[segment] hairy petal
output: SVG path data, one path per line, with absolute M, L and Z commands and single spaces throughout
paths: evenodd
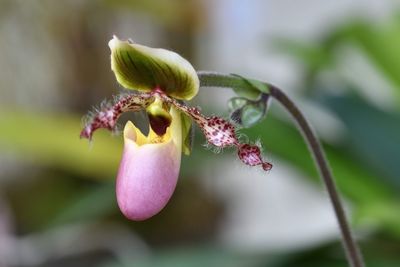
M 198 108 L 193 107 L 189 107 L 182 103 L 162 94 L 160 96 L 167 102 L 169 102 L 183 112 L 190 116 L 198 125 L 204 134 L 208 142 L 209 143 L 217 147 L 222 148 L 231 146 L 235 146 L 238 150 L 238 155 L 240 160 L 247 165 L 252 166 L 261 165 L 264 170 L 268 171 L 272 168 L 272 164 L 263 160 L 261 156 L 261 150 L 258 145 L 243 144 L 237 138 L 234 125 L 225 119 L 215 116 L 207 117 L 201 114 Z
M 259 147 L 255 145 L 244 144 L 240 144 L 238 147 L 238 155 L 241 160 L 246 164 L 250 166 L 262 165 L 263 169 L 267 171 L 271 170 L 272 166 L 272 164 L 268 162 L 263 162 L 261 155 L 261 151 Z
M 86 117 L 86 122 L 84 127 L 80 134 L 80 137 L 83 138 L 91 139 L 94 132 L 95 131 L 100 128 L 105 128 L 112 131 L 115 127 L 118 119 L 122 113 L 130 111 L 139 111 L 146 108 L 148 106 L 155 100 L 153 96 L 149 93 L 144 93 L 142 94 L 129 94 L 123 95 L 116 97 L 112 103 L 107 103 L 102 105 L 99 110 L 89 113 Z

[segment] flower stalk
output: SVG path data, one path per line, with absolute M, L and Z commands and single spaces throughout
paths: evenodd
M 210 72 L 196 72 L 189 62 L 174 52 L 162 49 L 143 46 L 130 41 L 123 41 L 114 36 L 109 45 L 111 52 L 111 67 L 119 83 L 127 89 L 137 91 L 133 94 L 124 94 L 88 114 L 80 136 L 90 140 L 97 129 L 104 128 L 114 132 L 118 118 L 123 112 L 145 110 L 149 120 L 149 133 L 146 137 L 129 121 L 124 128 L 124 150 L 117 178 L 116 192 L 118 204 L 123 214 L 131 220 L 145 220 L 160 212 L 167 203 L 175 188 L 179 174 L 181 153 L 190 154 L 190 150 L 192 122 L 196 123 L 204 134 L 208 143 L 218 148 L 235 147 L 240 160 L 248 166 L 259 166 L 267 172 L 272 168 L 272 164 L 263 159 L 260 147 L 255 144 L 244 143 L 238 138 L 234 124 L 220 117 L 203 115 L 198 108 L 187 105 L 183 100 L 191 100 L 197 93 L 200 86 L 227 87 L 233 89 L 238 96 L 230 100 L 230 107 L 233 111 L 231 119 L 242 126 L 249 127 L 260 122 L 266 115 L 269 99 L 274 98 L 292 115 L 309 148 L 332 203 L 341 232 L 342 240 L 349 264 L 353 267 L 363 267 L 364 263 L 358 247 L 353 237 L 327 160 L 319 140 L 302 113 L 286 94 L 273 85 L 235 75 L 226 75 Z
M 268 171 L 272 168 L 272 164 L 263 159 L 260 147 L 256 144 L 243 143 L 237 135 L 235 126 L 227 120 L 216 116 L 206 116 L 202 114 L 199 108 L 189 106 L 185 101 L 190 100 L 199 92 L 199 79 L 195 70 L 189 62 L 174 52 L 158 48 L 151 48 L 137 44 L 130 40 L 120 40 L 115 35 L 109 43 L 111 51 L 111 68 L 118 82 L 127 89 L 135 92 L 120 95 L 112 101 L 89 113 L 85 119 L 85 123 L 80 136 L 91 140 L 94 132 L 102 127 L 113 132 L 116 128 L 117 120 L 123 113 L 131 111 L 145 111 L 149 120 L 149 133 L 147 137 L 129 121 L 124 128 L 124 149 L 117 178 L 116 193 L 118 205 L 123 214 L 129 219 L 138 221 L 147 219 L 155 215 L 163 209 L 171 197 L 177 183 L 180 167 L 181 153 L 190 154 L 191 148 L 191 142 L 192 122 L 198 125 L 205 136 L 208 143 L 218 148 L 235 147 L 239 158 L 243 163 L 249 166 L 260 166 L 263 170 Z M 250 118 L 258 115 L 256 122 L 265 114 L 266 106 L 265 102 L 249 101 L 242 97 L 246 106 L 239 115 Z M 254 89 L 251 95 L 245 93 L 246 97 L 257 97 L 259 93 Z
M 236 91 L 241 90 L 246 91 L 247 89 L 254 90 L 256 85 L 259 90 L 259 85 L 263 86 L 260 92 L 265 91 L 273 98 L 279 102 L 292 116 L 298 127 L 312 155 L 322 180 L 325 186 L 332 204 L 340 229 L 342 241 L 349 265 L 352 267 L 365 267 L 362 255 L 358 246 L 351 232 L 350 226 L 347 220 L 345 212 L 328 162 L 322 147 L 314 131 L 302 113 L 291 99 L 280 89 L 270 84 L 252 80 L 247 80 L 235 75 L 227 75 L 211 72 L 200 71 L 198 74 L 200 81 L 200 86 L 207 87 L 219 87 L 232 88 Z

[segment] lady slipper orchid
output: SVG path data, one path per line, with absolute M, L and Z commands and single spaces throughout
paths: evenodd
M 183 101 L 192 99 L 197 93 L 199 89 L 199 81 L 196 72 L 189 62 L 177 54 L 168 50 L 151 48 L 136 44 L 131 41 L 122 41 L 115 37 L 108 43 L 111 50 L 111 66 L 118 82 L 124 87 L 139 92 L 119 95 L 110 103 L 102 105 L 99 109 L 87 116 L 86 122 L 81 134 L 82 138 L 92 139 L 93 132 L 100 128 L 115 130 L 117 120 L 123 112 L 145 110 L 149 119 L 149 133 L 146 137 L 131 121 L 127 122 L 124 129 L 124 149 L 117 177 L 116 188 L 117 201 L 120 209 L 125 216 L 132 220 L 144 220 L 153 216 L 162 210 L 169 200 L 175 188 L 179 174 L 181 153 L 190 154 L 191 145 L 190 143 L 192 120 L 198 125 L 205 136 L 208 143 L 220 148 L 232 146 L 237 147 L 239 160 L 250 166 L 261 165 L 264 170 L 270 170 L 273 165 L 262 160 L 260 148 L 256 145 L 241 143 L 237 137 L 234 125 L 225 119 L 214 116 L 208 117 L 201 114 L 199 108 L 187 106 Z

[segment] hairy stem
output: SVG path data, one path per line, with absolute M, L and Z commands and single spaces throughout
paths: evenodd
M 363 267 L 364 263 L 359 248 L 352 235 L 340 197 L 334 181 L 333 176 L 324 152 L 320 143 L 314 132 L 302 113 L 294 103 L 287 95 L 278 88 L 270 84 L 266 84 L 269 89 L 269 94 L 274 98 L 291 114 L 304 138 L 313 157 L 332 204 L 340 228 L 343 246 L 350 266 L 355 267 Z M 199 77 L 201 82 L 201 86 L 216 87 L 224 87 L 238 89 L 244 89 L 251 86 L 248 82 L 237 76 L 219 74 L 212 72 L 198 72 Z
M 293 117 L 297 123 L 304 138 L 313 156 L 315 163 L 319 170 L 320 175 L 324 183 L 327 190 L 336 215 L 341 232 L 343 244 L 345 249 L 350 266 L 356 267 L 360 267 L 364 266 L 363 260 L 358 247 L 353 237 L 348 223 L 346 217 L 334 179 L 324 152 L 320 143 L 310 125 L 307 121 L 304 116 L 294 103 L 279 89 L 270 85 L 270 95 L 283 105 Z

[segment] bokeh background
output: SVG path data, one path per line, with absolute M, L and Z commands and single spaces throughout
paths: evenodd
M 333 211 L 303 141 L 284 110 L 273 102 L 266 120 L 256 127 L 241 131 L 251 140 L 261 140 L 265 154 L 275 167 L 267 174 L 256 168 L 247 168 L 240 163 L 231 149 L 217 154 L 203 147 L 205 142 L 197 129 L 192 156 L 183 158 L 181 175 L 175 194 L 168 205 L 160 214 L 145 222 L 132 222 L 125 219 L 117 209 L 114 192 L 114 181 L 122 148 L 121 137 L 98 131 L 92 144 L 78 138 L 82 117 L 91 107 L 121 91 L 110 69 L 108 41 L 114 34 L 153 47 L 164 47 L 178 52 L 191 61 L 196 69 L 234 73 L 275 83 L 296 100 L 322 139 L 343 197 L 350 220 L 369 267 L 400 266 L 400 9 L 398 1 L 382 0 L 295 1 L 285 0 L 207 0 L 158 0 L 92 1 L 0 0 L 0 267 L 89 266 L 114 267 L 137 266 L 254 266 L 279 267 L 346 266 Z M 203 88 L 191 105 L 201 106 L 204 113 L 228 115 L 226 102 L 234 94 L 228 89 Z M 131 114 L 126 117 L 139 123 L 146 118 L 142 115 Z

